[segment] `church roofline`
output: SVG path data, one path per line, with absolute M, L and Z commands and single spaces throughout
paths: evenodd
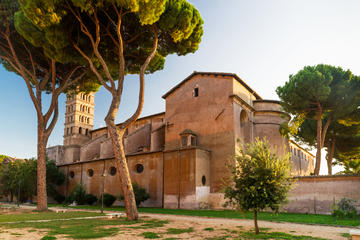
M 182 81 L 162 96 L 163 99 L 165 99 L 173 92 L 180 87 L 186 82 L 196 75 L 213 75 L 218 76 L 216 75 L 225 76 L 229 76 L 234 78 L 242 85 L 251 93 L 257 98 L 255 99 L 261 100 L 262 98 L 249 86 L 237 75 L 233 73 L 217 72 L 199 72 L 195 71 L 187 77 Z
M 137 119 L 136 121 L 142 120 L 144 119 L 151 118 L 157 116 L 166 114 L 164 113 L 166 112 L 162 112 L 158 113 L 142 117 Z M 89 132 L 93 132 L 105 129 L 108 127 L 102 127 L 100 128 L 94 129 Z M 116 124 L 116 126 L 120 126 L 120 124 Z

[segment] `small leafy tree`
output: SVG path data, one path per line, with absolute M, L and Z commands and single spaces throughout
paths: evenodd
M 242 211 L 254 210 L 254 221 L 256 234 L 260 233 L 257 221 L 257 213 L 265 208 L 269 208 L 274 211 L 278 211 L 280 204 L 286 201 L 288 191 L 290 190 L 292 179 L 290 175 L 290 167 L 289 154 L 282 157 L 278 156 L 271 151 L 269 141 L 256 139 L 255 141 L 245 146 L 240 145 L 239 153 L 235 155 L 232 162 L 228 165 L 231 172 L 231 181 L 226 181 L 225 196 L 226 201 L 225 206 L 233 206 Z

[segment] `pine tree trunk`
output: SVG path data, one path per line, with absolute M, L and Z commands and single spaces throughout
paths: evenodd
M 257 221 L 257 210 L 254 210 L 254 218 L 255 232 L 257 234 L 259 234 L 259 229 Z
M 331 146 L 329 143 L 330 148 L 328 150 L 329 154 L 327 159 L 328 175 L 332 175 L 332 162 L 334 154 L 335 146 L 335 139 L 332 139 L 331 144 Z
M 321 158 L 322 140 L 322 110 L 318 110 L 317 117 L 317 145 L 316 160 L 314 172 L 314 175 L 319 175 L 320 169 Z
M 37 155 L 37 210 L 40 211 L 46 211 L 47 209 L 47 200 L 46 179 L 46 149 L 47 139 L 48 139 L 45 133 L 45 128 L 42 123 L 38 119 L 38 134 Z
M 115 126 L 114 120 L 118 109 L 118 105 L 116 100 L 114 97 L 107 116 L 105 120 L 112 143 L 116 165 L 119 173 L 119 177 L 124 198 L 125 207 L 128 220 L 138 220 L 138 213 L 136 205 L 135 196 L 133 192 L 133 188 L 127 163 L 125 153 L 122 139 L 125 132 L 125 130 L 119 129 Z

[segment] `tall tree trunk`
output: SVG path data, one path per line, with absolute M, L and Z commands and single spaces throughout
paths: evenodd
M 322 109 L 320 108 L 317 113 L 317 145 L 316 160 L 314 172 L 314 175 L 319 175 L 320 170 L 321 158 L 322 140 Z
M 332 162 L 334 154 L 335 146 L 335 138 L 331 140 L 331 144 L 329 144 L 328 153 L 327 163 L 328 171 L 328 175 L 332 175 Z
M 46 211 L 47 209 L 47 200 L 46 179 L 46 149 L 47 141 L 48 137 L 46 136 L 44 123 L 41 122 L 43 121 L 38 120 L 38 134 L 37 155 L 37 210 L 40 211 Z
M 138 220 L 138 213 L 136 205 L 135 196 L 133 192 L 133 188 L 128 168 L 122 139 L 126 129 L 120 129 L 115 125 L 114 121 L 118 108 L 120 99 L 118 102 L 114 96 L 113 100 L 111 105 L 107 116 L 105 119 L 109 135 L 112 141 L 112 143 L 116 165 L 119 172 L 119 177 L 124 198 L 124 200 L 127 217 L 130 220 Z
M 257 234 L 259 234 L 259 229 L 257 221 L 257 210 L 254 210 L 254 218 L 255 232 Z

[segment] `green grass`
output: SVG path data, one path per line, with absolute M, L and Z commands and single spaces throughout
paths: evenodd
M 345 237 L 349 239 L 351 239 L 351 235 L 348 233 L 341 233 L 340 235 L 343 237 Z
M 191 227 L 189 228 L 184 229 L 180 228 L 168 228 L 166 234 L 176 234 L 189 233 L 194 232 L 194 229 Z
M 57 238 L 53 236 L 47 236 L 49 235 L 42 237 L 41 240 L 53 240 L 57 239 Z
M 0 214 L 0 223 L 11 222 L 19 222 L 35 220 L 45 220 L 66 219 L 71 218 L 86 217 L 99 216 L 104 215 L 104 214 L 92 212 L 83 212 L 77 211 L 75 212 L 58 213 L 52 212 L 28 213 L 18 214 Z
M 239 237 L 240 235 L 241 239 L 263 239 L 282 240 L 325 240 L 327 239 L 309 236 L 300 235 L 300 236 L 289 234 L 281 232 L 260 232 L 259 234 L 255 234 L 255 232 L 253 231 L 249 231 L 245 232 L 240 232 Z
M 291 222 L 295 223 L 316 224 L 322 225 L 343 226 L 353 226 L 357 227 L 360 226 L 360 215 L 356 218 L 350 219 L 341 219 L 333 217 L 329 215 L 311 214 L 283 213 L 278 213 L 278 214 L 267 212 L 260 212 L 258 215 L 258 220 L 274 221 L 279 222 Z M 138 208 L 139 212 L 144 213 L 171 214 L 170 215 L 198 216 L 209 217 L 223 218 L 244 219 L 253 219 L 253 212 L 242 213 L 232 210 L 195 210 L 173 209 L 151 208 Z M 99 209 L 99 206 L 76 206 L 71 208 L 86 209 Z M 124 211 L 124 207 L 111 207 L 104 210 L 117 211 Z
M 157 234 L 153 232 L 143 232 L 142 235 L 144 238 L 153 239 L 159 238 L 161 237 Z
M 145 229 L 154 228 L 163 227 L 164 225 L 169 223 L 169 221 L 165 220 L 158 220 L 154 219 L 152 220 L 148 220 L 142 224 L 138 226 L 130 227 L 133 229 Z
M 206 231 L 214 231 L 214 228 L 210 227 L 206 228 L 203 229 Z

